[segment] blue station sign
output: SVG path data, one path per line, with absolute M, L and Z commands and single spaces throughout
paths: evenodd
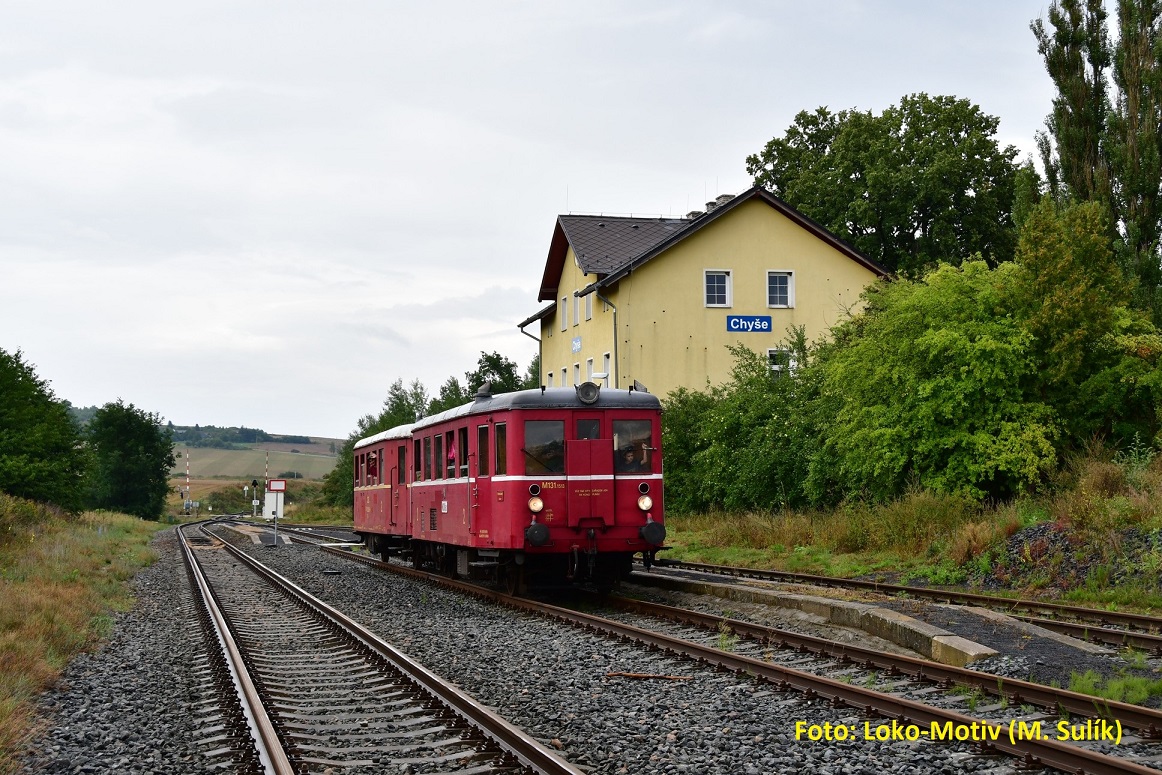
M 769 333 L 773 330 L 772 325 L 772 316 L 766 316 L 728 315 L 726 319 L 726 327 L 728 332 L 752 332 Z

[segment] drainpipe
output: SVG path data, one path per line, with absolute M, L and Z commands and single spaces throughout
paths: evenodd
M 518 326 L 520 332 L 538 343 L 538 362 L 543 375 L 543 349 L 542 340 L 525 331 L 523 326 Z M 538 377 L 538 382 L 542 385 L 544 384 L 540 374 Z
M 595 288 L 594 292 L 598 299 L 613 309 L 613 327 L 614 331 L 613 348 L 613 387 L 617 390 L 620 386 L 619 379 L 618 338 L 617 315 L 617 308 L 613 303 L 603 296 Z

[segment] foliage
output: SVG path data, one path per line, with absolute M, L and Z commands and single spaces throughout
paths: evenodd
M 523 380 L 518 372 L 518 367 L 516 363 L 496 352 L 490 353 L 481 352 L 476 369 L 465 374 L 466 393 L 469 397 L 474 396 L 479 388 L 486 382 L 491 383 L 491 390 L 492 394 L 512 392 L 522 388 Z
M 783 137 L 773 138 L 760 153 L 747 157 L 747 169 L 756 181 L 893 271 L 916 277 L 940 260 L 958 263 L 980 253 L 993 264 L 1012 258 L 1016 234 L 1011 218 L 1014 193 L 1016 148 L 1000 148 L 995 137 L 999 121 L 965 99 L 921 94 L 906 96 L 879 115 L 851 109 L 834 114 L 825 107 L 799 113 Z
M 1108 225 L 1120 237 L 1116 251 L 1127 274 L 1138 281 L 1134 288 L 1134 306 L 1151 314 L 1155 322 L 1162 322 L 1162 269 L 1159 262 L 1159 240 L 1162 229 L 1162 54 L 1162 4 L 1155 0 L 1120 0 L 1117 4 L 1117 34 L 1111 42 L 1103 0 L 1060 0 L 1051 4 L 1047 15 L 1052 32 L 1040 18 L 1031 23 L 1040 51 L 1057 91 L 1052 111 L 1046 121 L 1047 132 L 1037 138 L 1051 193 L 1060 203 L 1075 200 L 1099 202 L 1108 211 Z
M 820 399 L 826 415 L 833 418 L 821 431 L 823 449 L 828 453 L 813 460 L 808 485 L 814 501 L 826 500 L 831 491 L 886 499 L 903 492 L 910 481 L 942 493 L 1003 496 L 1026 490 L 1053 468 L 1058 430 L 1051 408 L 1027 395 L 1025 386 L 1036 375 L 1032 336 L 1003 311 L 1007 288 L 1013 284 L 1020 268 L 1008 264 L 991 271 L 979 260 L 958 268 L 945 265 L 931 272 L 923 282 L 901 281 L 877 288 L 868 295 L 869 310 L 836 330 L 836 341 L 820 353 L 824 371 Z
M 175 463 L 171 435 L 168 428 L 161 425 L 159 416 L 124 403 L 120 399 L 102 406 L 91 420 L 86 435 L 94 459 L 89 499 L 93 507 L 122 512 L 147 519 L 158 519 L 163 512 L 169 487 L 168 474 Z
M 55 398 L 47 382 L 37 376 L 32 365 L 25 361 L 20 350 L 12 355 L 0 348 L 0 491 L 20 497 L 53 503 L 71 512 L 81 508 L 83 496 L 83 479 L 88 467 L 88 459 L 82 446 L 79 430 L 70 415 L 68 404 Z
M 466 404 L 471 400 L 471 396 L 455 376 L 450 376 L 440 388 L 437 396 L 430 401 L 425 414 L 429 416 Z
M 527 369 L 521 385 L 521 389 L 535 389 L 540 387 L 541 383 L 541 357 L 539 353 L 534 355 Z
M 356 428 L 349 436 L 339 452 L 335 467 L 324 479 L 322 491 L 322 502 L 333 505 L 351 507 L 354 503 L 354 488 L 353 452 L 355 443 L 361 439 L 400 425 L 413 423 L 424 416 L 429 405 L 429 399 L 426 389 L 417 379 L 405 387 L 402 379 L 397 379 L 390 387 L 380 412 L 376 415 L 368 414 L 358 420 Z
M 259 443 L 277 441 L 308 444 L 312 442 L 309 437 L 299 436 L 276 437 L 260 429 L 242 427 L 190 426 L 174 426 L 169 424 L 175 442 L 183 446 L 199 448 L 245 449 Z

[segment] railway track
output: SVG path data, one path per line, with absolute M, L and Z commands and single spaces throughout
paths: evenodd
M 717 667 L 740 672 L 771 683 L 778 691 L 797 691 L 809 698 L 823 698 L 837 708 L 849 708 L 887 721 L 867 724 L 870 731 L 912 727 L 927 738 L 941 731 L 972 730 L 983 751 L 1000 752 L 1016 758 L 1020 767 L 1049 767 L 1068 772 L 1157 774 L 1158 770 L 1130 757 L 1113 756 L 1095 749 L 1050 739 L 1052 729 L 1040 738 L 1022 739 L 1020 728 L 1037 729 L 1051 717 L 1037 713 L 1014 716 L 1012 728 L 935 704 L 861 686 L 850 678 L 855 669 L 897 676 L 895 684 L 916 682 L 914 696 L 924 696 L 959 684 L 981 692 L 991 690 L 1001 702 L 983 710 L 1013 708 L 1042 705 L 1053 713 L 1072 713 L 1104 721 L 1117 732 L 1120 745 L 1142 744 L 1150 757 L 1158 753 L 1147 740 L 1162 731 L 1162 713 L 1138 706 L 1104 702 L 1085 695 L 1024 682 L 1018 682 L 917 659 L 890 655 L 707 615 L 620 599 L 614 604 L 633 613 L 676 620 L 695 625 L 702 632 L 722 632 L 724 625 L 733 633 L 769 647 L 785 647 L 798 652 L 801 659 L 818 654 L 842 664 L 839 679 L 769 662 L 765 655 L 754 656 L 721 649 L 694 638 L 678 638 L 658 631 L 657 626 L 642 626 L 502 594 L 497 591 L 375 559 L 343 548 L 322 546 L 324 552 L 433 583 L 506 606 L 549 617 L 623 641 L 630 641 Z
M 192 576 L 221 643 L 256 750 L 266 772 L 282 773 L 383 771 L 491 773 L 580 773 L 525 734 L 347 617 L 239 551 L 205 533 L 191 542 L 182 530 L 183 548 Z
M 720 576 L 865 591 L 923 599 L 956 605 L 977 606 L 1002 612 L 1014 618 L 1072 637 L 1118 647 L 1131 647 L 1162 657 L 1162 618 L 1143 614 L 1113 611 L 1033 600 L 929 588 L 772 570 L 752 569 L 670 560 L 657 560 L 653 567 L 662 571 L 677 570 Z M 634 573 L 634 583 L 649 584 L 649 575 Z

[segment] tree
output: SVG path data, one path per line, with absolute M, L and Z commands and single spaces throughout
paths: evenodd
M 432 399 L 427 408 L 427 414 L 432 415 L 464 404 L 472 400 L 472 396 L 465 390 L 456 377 L 450 376 L 440 388 L 438 395 Z
M 90 502 L 93 507 L 119 511 L 152 520 L 160 519 L 169 490 L 168 476 L 175 463 L 172 449 L 173 441 L 168 427 L 162 427 L 160 416 L 137 408 L 118 399 L 115 403 L 107 403 L 95 413 L 86 433 L 94 462 L 90 486 Z
M 406 388 L 402 379 L 397 379 L 390 387 L 380 412 L 376 415 L 368 414 L 358 420 L 355 428 L 339 451 L 335 467 L 324 478 L 321 495 L 324 502 L 339 506 L 353 506 L 354 472 L 353 455 L 355 443 L 365 437 L 402 425 L 413 423 L 425 415 L 429 406 L 429 398 L 423 385 L 416 379 Z
M 473 396 L 485 382 L 490 382 L 492 394 L 511 392 L 521 389 L 522 381 L 519 375 L 516 363 L 496 352 L 486 353 L 482 351 L 480 355 L 476 369 L 465 374 L 467 396 Z
M 33 366 L 24 361 L 21 351 L 10 354 L 0 348 L 0 491 L 32 500 L 53 503 L 68 511 L 77 511 L 82 507 L 84 479 L 88 466 L 88 458 L 83 446 L 78 428 L 71 416 L 68 403 L 55 398 L 47 382 L 37 376 Z
M 521 389 L 535 389 L 541 387 L 541 357 L 539 353 L 534 355 L 528 367 L 523 381 L 521 385 Z
M 1108 229 L 1119 238 L 1115 248 L 1123 271 L 1136 281 L 1134 306 L 1149 313 L 1155 322 L 1162 322 L 1162 271 L 1160 267 L 1159 244 L 1162 225 L 1162 44 L 1158 31 L 1162 22 L 1162 3 L 1157 0 L 1117 0 L 1118 36 L 1111 48 L 1103 0 L 1062 0 L 1050 4 L 1048 18 L 1052 33 L 1040 18 L 1031 25 L 1048 72 L 1058 92 L 1046 122 L 1047 132 L 1038 134 L 1038 146 L 1048 175 L 1049 191 L 1061 205 L 1073 201 L 1097 201 L 1108 210 Z M 1114 89 L 1112 101 L 1109 92 L 1111 78 Z
M 979 253 L 993 264 L 1011 259 L 1017 238 L 1012 215 L 1017 150 L 1012 146 L 1000 149 L 995 136 L 999 121 L 965 99 L 921 94 L 906 96 L 879 115 L 853 110 L 833 114 L 825 107 L 799 113 L 783 137 L 770 140 L 761 153 L 747 157 L 747 171 L 761 185 L 892 270 L 915 277 L 941 260 L 957 264 Z

